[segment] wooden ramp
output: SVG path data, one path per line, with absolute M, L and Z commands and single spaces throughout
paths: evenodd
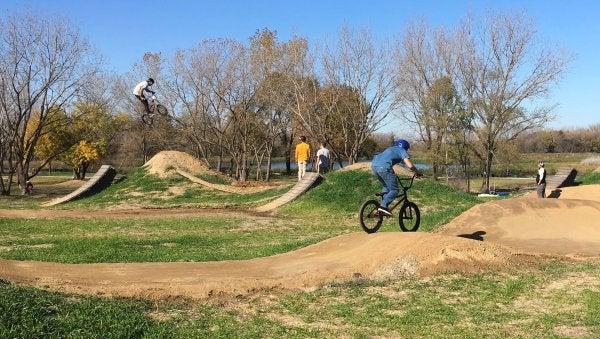
M 560 168 L 555 175 L 548 177 L 546 181 L 546 188 L 552 190 L 565 186 L 569 186 L 573 184 L 576 176 L 578 172 L 573 168 Z
M 43 204 L 43 206 L 52 206 L 95 194 L 109 186 L 112 182 L 117 173 L 113 167 L 109 165 L 102 165 L 92 178 L 89 180 L 82 186 L 68 195 L 55 199 L 47 203 Z
M 273 210 L 295 199 L 307 191 L 312 187 L 317 184 L 322 180 L 322 176 L 317 173 L 308 172 L 298 183 L 294 186 L 290 190 L 280 197 L 269 203 L 255 208 L 256 211 L 261 212 L 265 212 Z

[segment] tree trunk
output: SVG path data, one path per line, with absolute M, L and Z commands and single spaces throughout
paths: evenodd
M 268 153 L 267 164 L 267 168 L 265 177 L 265 181 L 270 181 L 271 177 L 271 173 L 272 169 L 271 170 L 272 164 L 272 156 L 273 150 L 271 147 L 271 149 Z
M 219 154 L 217 160 L 217 164 L 216 168 L 218 172 L 221 172 L 222 170 L 223 151 L 223 148 L 221 147 L 219 147 Z
M 493 153 L 489 150 L 488 150 L 485 163 L 485 173 L 483 183 L 483 187 L 484 193 L 489 193 L 490 191 L 490 181 L 492 165 L 493 157 Z
M 17 165 L 17 182 L 21 190 L 21 194 L 24 195 L 26 194 L 26 183 L 28 180 L 28 164 L 24 165 L 20 163 L 18 164 Z
M 90 163 L 86 162 L 81 166 L 83 166 L 81 176 L 81 180 L 85 180 L 86 175 L 89 165 L 89 164 Z
M 241 169 L 239 179 L 239 181 L 244 182 L 248 181 L 247 180 L 247 165 L 248 167 L 247 160 L 247 155 L 245 149 L 242 154 L 241 161 Z

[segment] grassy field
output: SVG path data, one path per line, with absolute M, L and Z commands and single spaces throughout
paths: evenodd
M 493 272 L 472 275 L 444 274 L 427 279 L 408 279 L 392 281 L 355 281 L 344 284 L 326 285 L 309 292 L 295 292 L 259 291 L 252 295 L 234 298 L 217 298 L 204 301 L 176 300 L 153 302 L 129 299 L 108 299 L 60 294 L 27 287 L 20 287 L 0 282 L 0 338 L 30 338 L 37 337 L 56 338 L 73 337 L 98 338 L 190 338 L 194 337 L 229 338 L 290 337 L 416 337 L 439 338 L 457 337 L 466 338 L 495 337 L 598 337 L 600 333 L 600 264 L 588 263 L 575 264 L 551 261 L 543 265 L 517 271 Z
M 249 194 L 234 194 L 216 191 L 199 186 L 182 177 L 176 176 L 163 179 L 146 173 L 144 169 L 138 169 L 128 174 L 126 178 L 95 195 L 88 198 L 77 200 L 70 204 L 61 206 L 65 208 L 82 208 L 95 209 L 118 205 L 139 205 L 149 207 L 218 207 L 222 208 L 233 207 L 244 207 L 257 206 L 265 203 L 284 193 L 289 189 L 289 185 Z M 207 179 L 215 181 L 216 176 Z
M 600 337 L 600 262 L 575 263 L 548 260 L 544 263 L 477 274 L 443 274 L 427 278 L 408 278 L 391 281 L 369 281 L 360 279 L 344 284 L 324 285 L 312 291 L 257 291 L 251 295 L 235 297 L 218 297 L 201 301 L 181 299 L 157 301 L 115 298 L 84 297 L 50 292 L 35 288 L 17 286 L 0 281 L 0 338 L 85 338 L 179 338 L 202 337 L 232 338 L 287 337 L 496 337 Z M 176 261 L 206 261 L 255 258 L 285 252 L 341 234 L 360 231 L 357 219 L 357 210 L 362 202 L 373 197 L 380 187 L 369 172 L 352 171 L 329 173 L 323 183 L 279 210 L 275 216 L 258 216 L 235 211 L 228 215 L 200 216 L 191 218 L 123 219 L 0 219 L 0 258 L 52 261 L 70 263 Z M 218 193 L 194 186 L 183 191 L 171 188 L 191 185 L 182 178 L 161 179 L 134 171 L 127 178 L 98 195 L 65 205 L 61 208 L 84 210 L 124 205 L 159 207 L 192 206 L 247 207 L 272 199 L 290 188 L 286 187 L 244 196 Z M 421 231 L 434 230 L 472 206 L 485 200 L 430 180 L 420 180 L 409 192 L 409 197 L 419 205 L 423 215 Z M 583 184 L 600 183 L 599 173 L 586 173 L 579 177 Z M 380 231 L 398 231 L 397 219 L 389 219 Z M 21 198 L 18 207 L 34 206 L 29 198 Z
M 259 217 L 234 211 L 226 216 L 185 218 L 170 218 L 167 211 L 162 219 L 96 219 L 92 220 L 70 219 L 0 219 L 0 258 L 27 260 L 42 260 L 73 263 L 106 262 L 181 261 L 205 261 L 254 258 L 285 252 L 338 235 L 361 230 L 356 216 L 359 206 L 380 188 L 378 183 L 368 172 L 360 171 L 330 173 L 323 183 L 285 207 L 274 217 Z M 408 196 L 420 206 L 422 213 L 421 231 L 428 231 L 436 228 L 483 200 L 429 180 L 416 181 Z M 139 176 L 137 184 L 132 179 L 113 186 L 96 196 L 64 205 L 64 208 L 84 209 L 88 206 L 108 206 L 122 202 L 118 195 L 130 191 L 143 189 L 149 192 L 167 189 L 168 185 L 180 183 L 178 179 L 161 180 L 154 177 Z M 381 231 L 395 231 L 399 229 L 397 218 L 387 220 Z M 192 199 L 209 199 L 213 203 L 222 198 L 212 193 Z M 175 204 L 175 199 L 168 201 L 149 201 L 165 207 Z M 232 199 L 239 195 L 228 195 Z

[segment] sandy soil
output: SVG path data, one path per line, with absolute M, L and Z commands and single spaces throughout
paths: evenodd
M 510 249 L 489 243 L 438 234 L 418 233 L 381 233 L 372 235 L 354 233 L 333 238 L 299 250 L 275 256 L 250 260 L 197 263 L 135 263 L 113 264 L 64 264 L 0 260 L 0 277 L 13 282 L 46 287 L 50 289 L 85 294 L 115 295 L 155 299 L 177 296 L 200 298 L 223 294 L 231 295 L 244 294 L 260 289 L 268 289 L 281 287 L 291 289 L 310 289 L 326 283 L 362 278 L 387 279 L 410 275 L 425 275 L 445 271 L 477 271 L 506 265 L 517 260 L 518 256 Z
M 173 169 L 176 168 L 194 174 L 210 173 L 212 174 L 216 173 L 209 169 L 197 159 L 191 155 L 184 152 L 176 151 L 161 151 L 154 156 L 143 165 L 149 173 L 156 175 L 162 178 L 168 177 L 174 173 Z
M 600 256 L 600 202 L 589 200 L 565 199 L 513 199 L 490 202 L 475 206 L 452 221 L 441 230 L 440 234 L 461 236 L 507 246 L 520 251 L 566 255 Z
M 569 199 L 590 200 L 600 202 L 600 185 L 580 185 L 582 186 L 569 187 L 565 187 L 557 189 L 553 191 L 549 190 L 548 189 L 546 193 L 549 198 L 556 198 L 561 200 L 565 199 Z M 531 192 L 522 197 L 527 198 L 537 199 L 537 192 Z
M 208 174 L 226 177 L 219 173 L 210 169 L 198 159 L 187 153 L 178 151 L 161 151 L 144 164 L 144 168 L 150 173 L 158 176 L 164 178 L 174 175 L 181 175 L 200 185 L 213 189 L 230 193 L 239 194 L 255 193 L 270 189 L 277 185 L 270 183 L 263 185 L 256 184 L 254 185 L 246 185 L 233 183 L 232 185 L 214 184 L 201 179 L 195 176 L 203 174 Z

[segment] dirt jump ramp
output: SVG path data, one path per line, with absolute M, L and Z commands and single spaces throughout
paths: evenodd
M 577 174 L 577 171 L 573 168 L 560 168 L 555 175 L 548 177 L 547 182 L 547 189 L 553 190 L 561 187 L 573 185 Z
M 517 257 L 510 249 L 492 244 L 447 235 L 424 233 L 394 233 L 387 232 L 370 235 L 355 233 L 340 236 L 294 251 L 274 256 L 249 260 L 212 262 L 85 264 L 65 264 L 25 261 L 0 260 L 0 279 L 72 293 L 161 299 L 180 296 L 202 298 L 218 295 L 242 295 L 261 289 L 283 288 L 288 289 L 311 289 L 327 283 L 348 281 L 355 279 L 391 279 L 405 276 L 426 275 L 444 271 L 480 271 L 494 267 L 503 267 Z
M 297 184 L 293 186 L 290 190 L 280 197 L 269 203 L 255 208 L 255 211 L 260 212 L 265 212 L 273 210 L 295 199 L 306 192 L 312 187 L 319 184 L 323 178 L 320 174 L 312 172 L 308 172 Z
M 558 255 L 593 256 L 600 256 L 600 202 L 591 200 L 566 199 L 515 199 L 495 201 L 477 205 L 453 220 L 438 233 L 473 239 L 511 247 L 516 250 L 532 253 L 538 253 Z
M 46 207 L 68 202 L 77 199 L 93 195 L 111 185 L 111 184 L 117 173 L 117 172 L 111 165 L 102 165 L 92 178 L 91 178 L 82 186 L 68 195 L 55 199 L 42 205 Z

